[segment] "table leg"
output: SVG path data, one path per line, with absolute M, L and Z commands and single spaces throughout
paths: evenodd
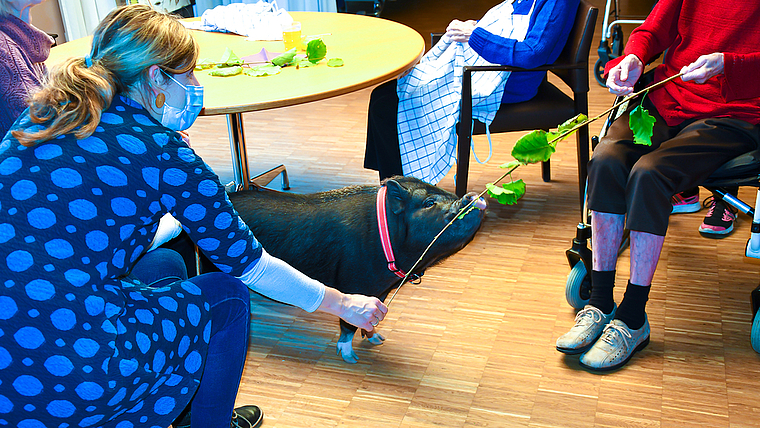
M 233 113 L 227 115 L 228 127 L 228 132 L 230 143 L 233 171 L 233 179 L 237 190 L 248 190 L 250 182 L 249 168 L 246 149 L 242 117 L 242 113 Z

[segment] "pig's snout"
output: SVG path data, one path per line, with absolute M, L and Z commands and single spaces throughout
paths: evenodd
M 475 192 L 468 192 L 461 200 L 460 205 L 460 209 L 470 204 L 474 199 L 475 201 L 472 206 L 477 209 L 482 210 L 487 210 L 487 203 L 485 199 L 477 196 L 479 195 Z

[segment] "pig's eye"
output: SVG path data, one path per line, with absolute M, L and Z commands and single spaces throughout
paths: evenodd
M 427 198 L 423 203 L 423 208 L 430 208 L 436 205 L 436 200 L 433 198 Z

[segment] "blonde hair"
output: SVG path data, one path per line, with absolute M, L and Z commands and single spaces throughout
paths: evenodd
M 95 131 L 100 121 L 101 113 L 109 107 L 115 94 L 127 92 L 133 89 L 146 87 L 148 79 L 148 68 L 155 64 L 168 73 L 175 74 L 184 73 L 193 69 L 198 57 L 198 46 L 190 32 L 175 18 L 144 5 L 129 5 L 117 8 L 107 15 L 95 30 L 90 54 L 84 58 L 70 58 L 52 72 L 42 88 L 32 96 L 29 113 L 32 123 L 43 124 L 44 128 L 36 132 L 12 131 L 12 135 L 23 145 L 30 146 L 52 139 L 75 130 L 74 135 L 79 139 L 87 138 Z

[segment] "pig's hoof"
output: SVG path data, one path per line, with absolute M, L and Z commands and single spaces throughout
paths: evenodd
M 351 342 L 338 342 L 336 347 L 337 349 L 337 355 L 341 356 L 344 361 L 350 364 L 354 364 L 358 362 L 359 358 L 353 350 Z
M 375 333 L 372 337 L 367 338 L 368 342 L 374 345 L 382 345 L 385 339 L 382 335 L 376 332 Z

